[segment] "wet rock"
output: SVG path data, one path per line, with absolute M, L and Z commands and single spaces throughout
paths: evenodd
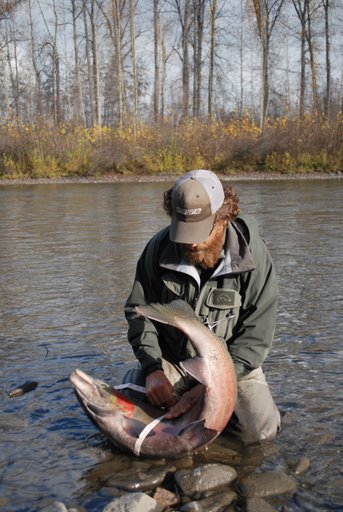
M 161 487 L 157 487 L 153 496 L 153 497 L 162 507 L 166 508 L 174 506 L 179 504 L 180 501 L 178 496 L 174 493 L 168 490 Z
M 310 460 L 308 457 L 304 456 L 299 459 L 300 458 L 291 458 L 293 459 L 288 458 L 286 461 L 289 467 L 295 475 L 301 475 L 305 473 L 309 468 L 310 464 Z
M 165 463 L 158 464 L 153 461 L 143 460 L 138 459 L 134 460 L 128 457 L 119 455 L 114 458 L 111 456 L 95 466 L 86 474 L 86 480 L 97 486 L 99 485 L 107 487 L 121 489 L 127 491 L 145 491 L 154 489 L 162 484 L 168 473 L 172 473 L 176 470 L 175 466 L 168 465 Z
M 175 466 L 176 470 L 186 469 L 194 467 L 193 466 L 193 460 L 192 456 L 186 456 L 179 459 L 173 461 L 173 465 Z
M 222 464 L 209 464 L 188 470 L 180 470 L 175 473 L 175 479 L 183 495 L 192 496 L 196 493 L 201 493 L 211 489 L 218 488 L 231 483 L 237 476 L 235 469 L 230 466 Z
M 290 476 L 280 471 L 272 471 L 270 472 L 258 473 L 249 475 L 241 478 L 238 483 L 238 489 L 242 495 L 248 498 L 255 497 L 259 497 L 261 498 L 269 496 L 275 496 L 288 493 L 293 495 L 296 490 L 296 481 Z
M 161 485 L 165 479 L 168 472 L 169 471 L 167 467 L 157 468 L 150 468 L 140 471 L 133 475 L 129 473 L 128 474 L 114 475 L 106 481 L 106 485 L 112 487 L 116 487 L 122 489 L 126 491 L 145 491 L 153 489 Z
M 18 397 L 35 389 L 38 385 L 38 383 L 34 381 L 26 381 L 25 383 L 16 388 L 12 390 L 8 393 L 9 397 L 12 398 Z
M 156 502 L 157 501 L 146 494 L 138 492 L 138 493 L 127 494 L 113 500 L 104 508 L 103 512 L 162 512 L 163 508 L 161 505 Z
M 230 505 L 237 497 L 236 493 L 229 489 L 227 491 L 223 491 L 206 498 L 195 501 L 192 501 L 186 504 L 181 507 L 181 512 L 219 512 Z
M 64 504 L 64 503 L 59 501 L 55 501 L 52 503 L 40 510 L 40 512 L 68 512 L 68 510 Z
M 248 498 L 246 502 L 244 510 L 246 512 L 276 512 L 276 509 L 269 504 L 267 502 L 260 498 Z

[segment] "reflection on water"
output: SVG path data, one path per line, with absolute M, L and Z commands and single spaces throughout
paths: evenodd
M 0 505 L 3 509 L 33 511 L 43 505 L 48 497 L 96 511 L 110 499 L 111 491 L 96 479 L 98 464 L 116 463 L 131 467 L 132 459 L 113 453 L 82 412 L 73 395 L 67 376 L 78 366 L 92 375 L 111 382 L 119 382 L 133 358 L 127 343 L 123 306 L 132 282 L 136 261 L 148 238 L 169 221 L 161 209 L 162 194 L 169 184 L 144 184 L 45 185 L 0 187 L 0 396 L 3 404 L 0 414 L 0 465 L 2 476 L 0 487 Z M 343 502 L 341 464 L 342 426 L 341 422 L 342 396 L 342 240 L 341 179 L 253 182 L 237 182 L 235 186 L 241 197 L 242 211 L 255 214 L 276 263 L 280 288 L 280 301 L 277 332 L 273 351 L 264 367 L 277 403 L 285 413 L 283 431 L 266 453 L 241 453 L 235 463 L 243 469 L 254 463 L 262 469 L 284 468 L 287 457 L 306 455 L 311 459 L 310 469 L 302 478 L 297 495 L 289 501 L 287 510 L 339 510 Z M 230 458 L 232 454 L 222 438 L 199 457 L 198 462 Z M 16 399 L 9 399 L 7 392 L 28 380 L 40 383 L 34 391 Z

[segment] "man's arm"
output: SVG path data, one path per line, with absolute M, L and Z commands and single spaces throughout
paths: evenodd
M 239 318 L 232 337 L 228 344 L 230 353 L 233 359 L 238 377 L 242 377 L 254 369 L 262 365 L 271 348 L 275 329 L 278 298 L 278 288 L 273 261 L 269 252 L 264 242 L 260 237 L 255 235 L 250 247 L 257 268 L 245 276 L 244 290 Z
M 145 387 L 148 400 L 154 405 L 158 406 L 165 405 L 172 406 L 175 402 L 173 395 L 173 387 L 164 373 L 162 367 L 162 356 L 158 338 L 158 332 L 153 322 L 148 319 L 136 314 L 135 306 L 152 302 L 159 302 L 160 298 L 162 283 L 159 277 L 158 257 L 156 253 L 157 245 L 156 237 L 149 242 L 142 254 L 138 262 L 133 287 L 124 309 L 126 318 L 129 326 L 128 331 L 128 339 L 133 349 L 135 355 L 141 364 L 141 368 L 146 377 Z

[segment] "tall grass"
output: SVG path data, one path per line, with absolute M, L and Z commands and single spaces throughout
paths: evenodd
M 116 173 L 123 174 L 180 174 L 193 168 L 207 168 L 225 174 L 254 171 L 286 173 L 313 172 L 341 172 L 343 167 L 343 113 L 329 123 L 324 117 L 306 116 L 303 120 L 286 118 L 267 121 L 263 134 L 255 123 L 247 116 L 242 119 L 233 119 L 228 122 L 210 122 L 191 121 L 175 127 L 168 121 L 158 125 L 141 125 L 135 134 L 129 126 L 122 130 L 96 126 L 89 129 L 67 123 L 57 127 L 46 124 L 28 125 L 9 124 L 0 126 L 0 178 L 84 176 L 97 176 Z

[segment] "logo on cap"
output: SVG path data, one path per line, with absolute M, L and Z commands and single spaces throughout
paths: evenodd
M 201 214 L 202 210 L 202 208 L 197 208 L 187 209 L 176 206 L 176 212 L 181 214 L 182 215 L 197 215 Z

